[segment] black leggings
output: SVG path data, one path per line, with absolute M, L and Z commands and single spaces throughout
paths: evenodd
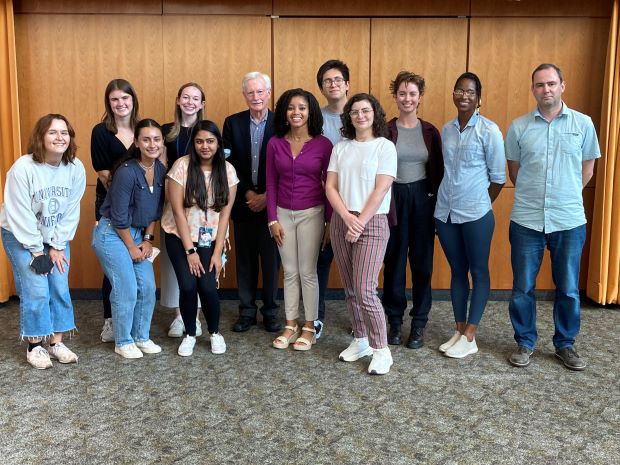
M 206 319 L 209 333 L 213 334 L 219 332 L 220 306 L 215 275 L 215 271 L 211 272 L 208 271 L 214 247 L 201 247 L 196 249 L 206 273 L 198 277 L 191 274 L 188 264 L 187 257 L 182 241 L 175 235 L 165 233 L 165 241 L 168 254 L 176 275 L 179 286 L 179 302 L 180 312 L 188 335 L 195 336 L 196 332 L 196 321 L 197 293 L 200 297 L 203 313 Z

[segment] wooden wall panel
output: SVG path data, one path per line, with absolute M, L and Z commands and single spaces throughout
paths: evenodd
M 250 2 L 243 0 L 228 0 L 224 2 L 216 0 L 163 0 L 163 14 L 197 15 L 196 14 L 207 15 L 255 15 L 270 16 L 272 12 L 272 4 L 271 0 L 257 0 Z
M 289 0 L 273 0 L 273 14 L 281 16 L 331 16 L 358 17 L 362 16 L 373 17 L 398 16 L 402 17 L 429 16 L 469 16 L 469 0 L 444 0 L 440 1 L 426 0 L 394 0 L 387 2 L 378 2 L 374 0 L 342 0 L 335 2 L 326 2 L 322 0 L 308 0 L 304 2 L 297 2 Z
M 502 1 L 496 0 L 471 0 L 471 16 L 494 16 L 498 17 L 507 16 L 534 16 L 538 17 L 549 16 L 561 16 L 565 17 L 574 16 L 611 16 L 612 0 L 595 0 L 591 1 L 573 0 L 555 0 L 545 1 L 543 6 L 539 0 L 519 0 L 515 1 L 507 0 Z
M 143 0 L 136 2 L 121 0 L 82 0 L 78 1 L 70 0 L 13 0 L 15 13 L 78 14 L 141 14 L 160 15 L 162 12 L 162 0 Z
M 163 116 L 163 102 L 160 97 L 163 84 L 162 63 L 158 49 L 154 50 L 152 44 L 161 42 L 161 21 L 148 16 L 87 15 L 83 16 L 53 15 L 16 15 L 16 40 L 22 146 L 26 147 L 29 134 L 37 119 L 44 114 L 52 112 L 65 114 L 75 128 L 79 156 L 87 167 L 88 185 L 95 185 L 96 175 L 90 166 L 90 136 L 92 128 L 100 120 L 104 110 L 104 91 L 107 84 L 112 78 L 123 77 L 130 81 L 138 93 L 141 115 L 151 117 L 160 121 Z
M 609 20 L 598 18 L 471 18 L 469 69 L 480 76 L 483 87 L 483 113 L 498 124 L 505 134 L 510 123 L 513 119 L 533 109 L 536 104 L 531 94 L 531 73 L 536 66 L 545 62 L 556 63 L 563 71 L 567 89 L 563 97 L 569 107 L 590 115 L 598 128 L 600 117 L 603 75 L 605 66 Z
M 230 16 L 163 16 L 163 54 L 164 84 L 159 93 L 164 95 L 165 121 L 171 121 L 174 113 L 175 98 L 179 87 L 189 81 L 195 81 L 204 88 L 206 95 L 206 112 L 207 118 L 214 120 L 221 129 L 225 117 L 232 113 L 247 109 L 241 88 L 242 77 L 248 72 L 257 70 L 271 75 L 271 36 L 270 19 L 262 17 Z M 189 37 L 187 31 L 193 31 Z
M 462 18 L 440 19 L 417 19 L 372 19 L 372 41 L 371 58 L 372 64 L 371 91 L 381 102 L 389 119 L 398 115 L 398 110 L 389 89 L 389 84 L 400 70 L 409 70 L 421 75 L 425 78 L 426 89 L 419 111 L 420 117 L 434 124 L 440 131 L 444 123 L 456 115 L 451 95 L 455 78 L 466 70 L 467 48 L 467 20 Z
M 313 93 L 323 107 L 325 100 L 321 94 L 316 82 L 316 74 L 320 66 L 329 59 L 340 59 L 346 63 L 350 70 L 350 95 L 360 92 L 367 92 L 369 87 L 370 45 L 370 19 L 320 19 L 306 18 L 302 19 L 281 18 L 273 20 L 274 74 L 274 103 L 283 91 L 296 87 L 301 87 Z M 329 40 L 321 41 L 319 46 L 308 46 L 307 40 L 302 39 L 310 37 L 329 37 Z

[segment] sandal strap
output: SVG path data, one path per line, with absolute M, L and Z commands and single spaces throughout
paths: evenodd
M 316 330 L 317 329 L 313 328 L 306 327 L 305 326 L 301 328 L 301 331 L 304 332 L 304 331 L 307 332 L 315 333 L 316 335 Z
M 305 345 L 311 346 L 312 345 L 312 341 L 307 339 L 303 337 L 299 337 L 295 342 L 294 344 L 296 344 L 300 342 L 304 344 Z
M 288 329 L 296 333 L 299 329 L 299 326 L 297 325 L 294 327 L 287 325 L 286 324 L 285 329 Z

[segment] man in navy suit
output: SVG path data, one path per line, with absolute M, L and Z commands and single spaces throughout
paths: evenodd
M 240 332 L 249 330 L 256 322 L 257 307 L 256 300 L 259 270 L 259 256 L 263 280 L 261 312 L 265 329 L 271 332 L 281 331 L 281 324 L 277 317 L 278 306 L 276 300 L 278 288 L 279 255 L 276 243 L 271 237 L 267 224 L 266 205 L 266 147 L 268 141 L 274 133 L 273 121 L 275 115 L 268 108 L 271 96 L 271 82 L 269 76 L 258 72 L 252 72 L 245 75 L 242 80 L 242 91 L 249 109 L 226 118 L 223 129 L 223 137 L 224 147 L 230 149 L 229 161 L 235 168 L 240 181 L 237 187 L 237 192 L 231 215 L 234 225 L 236 269 L 239 298 L 239 318 L 233 327 L 233 331 Z

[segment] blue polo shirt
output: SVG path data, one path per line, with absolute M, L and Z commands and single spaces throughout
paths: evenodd
M 513 121 L 508 131 L 505 143 L 507 160 L 520 162 L 511 217 L 512 221 L 524 227 L 541 232 L 549 233 L 572 229 L 586 223 L 582 192 L 582 162 L 599 158 L 601 154 L 594 126 L 590 117 L 570 109 L 563 103 L 561 112 L 549 124 L 537 109 Z
M 442 131 L 442 141 L 444 165 L 444 175 L 439 188 L 434 216 L 446 224 L 449 215 L 452 223 L 458 224 L 477 220 L 485 215 L 492 207 L 488 191 L 490 183 L 504 184 L 506 177 L 506 164 L 502 134 L 497 125 L 477 112 L 472 115 L 463 132 L 460 131 L 458 117 L 445 124 Z

